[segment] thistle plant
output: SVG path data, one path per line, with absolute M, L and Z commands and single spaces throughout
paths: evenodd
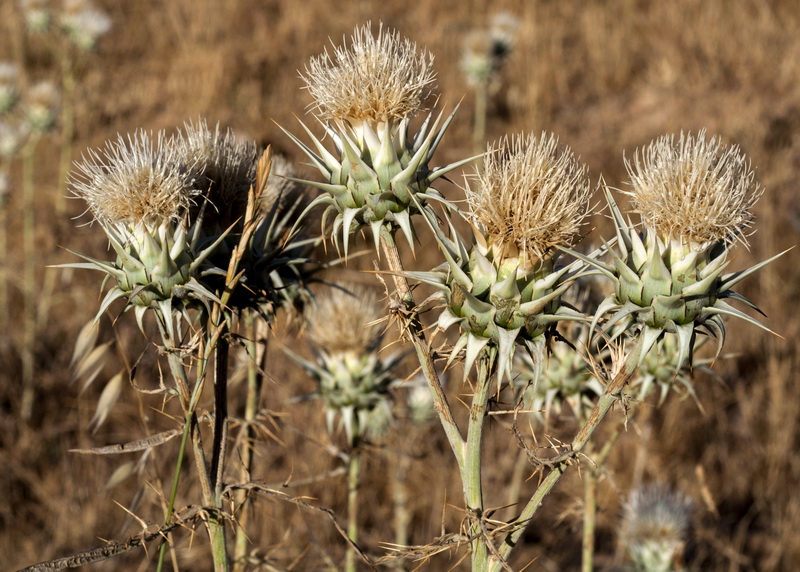
M 492 91 L 496 91 L 497 76 L 511 53 L 514 45 L 516 30 L 518 23 L 513 15 L 504 12 L 495 15 L 490 19 L 488 27 L 471 31 L 464 40 L 460 65 L 470 87 L 475 90 L 475 103 L 473 133 L 473 143 L 476 150 L 482 148 L 486 130 L 489 98 Z
M 633 491 L 624 509 L 624 515 L 621 532 L 633 562 L 633 569 L 637 572 L 678 572 L 684 569 L 682 562 L 688 535 L 691 502 L 681 494 L 662 486 L 651 485 Z
M 430 212 L 428 201 L 443 201 L 442 196 L 430 186 L 433 182 L 464 163 L 460 162 L 431 169 L 428 165 L 452 119 L 453 113 L 441 125 L 442 113 L 433 119 L 432 111 L 416 134 L 410 131 L 410 121 L 423 107 L 435 79 L 432 56 L 395 32 L 387 31 L 381 26 L 376 37 L 369 24 L 356 29 L 349 45 L 313 58 L 301 76 L 314 100 L 314 108 L 336 148 L 333 154 L 303 125 L 313 144 L 313 149 L 286 132 L 303 150 L 322 174 L 325 182 L 305 182 L 325 192 L 309 206 L 326 205 L 324 218 L 334 213 L 333 234 L 337 245 L 341 233 L 343 250 L 347 254 L 350 234 L 363 226 L 370 227 L 377 249 L 382 231 L 393 233 L 400 228 L 413 250 L 412 215 L 422 211 Z
M 561 297 L 578 276 L 579 265 L 557 267 L 558 247 L 570 244 L 587 213 L 590 188 L 587 172 L 568 148 L 559 149 L 557 138 L 543 133 L 539 138 L 518 136 L 488 147 L 483 169 L 468 180 L 466 191 L 470 209 L 466 216 L 472 224 L 472 245 L 460 238 L 451 225 L 452 240 L 432 226 L 447 262 L 428 273 L 410 273 L 414 278 L 432 285 L 440 291 L 431 298 L 444 303 L 437 323 L 442 330 L 458 323 L 461 333 L 451 353 L 451 359 L 466 347 L 465 377 L 477 358 L 488 349 L 497 354 L 498 383 L 509 377 L 516 346 L 523 345 L 531 352 L 539 352 L 546 333 L 559 321 L 581 319 L 582 315 L 561 302 Z
M 124 301 L 123 312 L 132 309 L 143 332 L 145 316 L 154 314 L 161 336 L 161 347 L 168 360 L 175 386 L 166 390 L 178 398 L 184 417 L 183 436 L 165 520 L 170 527 L 183 459 L 190 442 L 194 450 L 196 467 L 206 509 L 215 570 L 229 569 L 222 502 L 227 493 L 224 484 L 227 437 L 227 364 L 230 329 L 242 321 L 238 319 L 251 311 L 271 319 L 277 306 L 303 288 L 304 271 L 298 268 L 287 272 L 281 266 L 299 266 L 309 260 L 299 255 L 311 251 L 313 239 L 299 239 L 292 206 L 287 203 L 289 193 L 269 187 L 270 153 L 258 154 L 255 145 L 238 139 L 232 131 L 211 130 L 203 120 L 187 125 L 173 137 L 160 132 L 154 137 L 142 131 L 108 143 L 102 152 L 89 151 L 72 179 L 73 194 L 87 202 L 89 212 L 106 234 L 117 258 L 107 262 L 77 254 L 87 262 L 65 265 L 102 271 L 110 285 L 97 318 L 117 301 Z M 198 421 L 200 396 L 211 371 L 214 375 L 214 432 L 209 461 L 203 448 Z M 162 544 L 158 567 L 162 567 L 167 544 Z
M 382 358 L 378 353 L 383 336 L 379 330 L 382 311 L 374 291 L 361 287 L 353 287 L 349 290 L 331 289 L 318 298 L 309 318 L 307 333 L 316 355 L 316 364 L 289 353 L 319 385 L 318 396 L 325 403 L 328 429 L 332 432 L 334 419 L 337 415 L 345 430 L 349 444 L 348 459 L 348 536 L 354 542 L 358 541 L 358 498 L 360 475 L 360 444 L 363 438 L 385 433 L 391 420 L 391 402 L 390 387 L 395 380 L 394 372 L 403 357 L 401 353 Z M 345 567 L 349 571 L 355 571 L 355 552 L 348 550 Z
M 437 130 L 441 118 L 430 115 L 417 135 L 408 135 L 409 121 L 433 80 L 429 56 L 418 57 L 412 45 L 380 29 L 376 39 L 367 28 L 357 29 L 351 44 L 312 60 L 302 76 L 335 148 L 332 153 L 305 127 L 311 146 L 290 135 L 322 174 L 325 181 L 311 184 L 324 192 L 310 207 L 325 205 L 323 219 L 334 214 L 334 241 L 348 251 L 348 235 L 368 225 L 396 286 L 398 299 L 389 304 L 406 338 L 413 344 L 462 479 L 467 534 L 461 538 L 470 546 L 473 571 L 508 569 L 507 559 L 540 505 L 570 465 L 588 448 L 598 426 L 653 351 L 655 365 L 639 388 L 645 395 L 651 386 L 687 382 L 683 372 L 692 367 L 697 334 L 708 334 L 724 343 L 723 314 L 758 322 L 723 301 L 730 297 L 756 308 L 730 289 L 772 259 L 744 271 L 724 274 L 728 248 L 745 240 L 752 217 L 750 210 L 761 191 L 740 151 L 704 137 L 663 138 L 629 162 L 632 204 L 643 220 L 641 229 L 625 218 L 606 188 L 617 237 L 589 255 L 572 251 L 571 244 L 587 214 L 590 189 L 587 172 L 568 149 L 560 149 L 554 136 L 510 138 L 489 147 L 484 167 L 467 180 L 466 190 L 471 236 L 464 240 L 457 232 L 450 213 L 459 210 L 429 187 L 436 179 L 467 161 L 432 169 L 427 165 L 453 115 Z M 493 381 L 497 380 L 497 397 L 514 376 L 513 358 L 520 345 L 532 356 L 530 376 L 535 384 L 542 379 L 548 341 L 559 322 L 577 321 L 589 326 L 584 341 L 588 357 L 602 338 L 609 347 L 584 379 L 572 355 L 555 356 L 554 363 L 564 366 L 558 376 L 575 376 L 581 425 L 573 439 L 551 457 L 543 458 L 526 448 L 526 456 L 542 474 L 539 486 L 512 522 L 502 523 L 488 519 L 481 482 L 482 438 Z M 437 324 L 443 331 L 458 326 L 458 336 L 449 357 L 449 365 L 463 355 L 465 379 L 471 381 L 472 399 L 465 433 L 455 420 L 433 363 L 433 351 L 426 339 L 419 313 L 439 308 Z M 420 215 L 439 244 L 445 262 L 430 271 L 405 271 L 393 236 L 400 228 L 413 250 L 413 215 Z M 591 272 L 610 279 L 614 290 L 588 318 L 562 298 L 577 279 Z M 434 287 L 435 293 L 418 306 L 406 281 L 410 279 Z M 441 202 L 447 227 L 442 231 L 432 205 Z M 584 543 L 584 569 L 591 569 L 592 542 Z M 665 381 L 662 358 L 674 368 L 672 382 Z M 558 262 L 564 252 L 578 259 L 561 267 Z M 609 442 L 597 452 L 600 460 L 610 449 Z

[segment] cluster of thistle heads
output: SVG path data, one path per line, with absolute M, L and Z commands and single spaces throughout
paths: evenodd
M 286 195 L 269 204 L 272 218 L 283 222 L 253 242 L 239 299 L 243 307 L 263 304 L 284 264 L 294 268 L 291 280 L 300 283 L 312 239 L 297 240 L 297 226 L 312 209 L 323 207 L 322 228 L 346 258 L 353 232 L 369 231 L 376 243 L 401 233 L 412 250 L 423 234 L 437 242 L 443 263 L 426 271 L 406 271 L 406 277 L 433 287 L 433 294 L 421 306 L 438 308 L 437 325 L 443 330 L 458 328 L 449 362 L 463 358 L 465 377 L 480 356 L 492 356 L 498 382 L 528 395 L 530 407 L 544 410 L 567 403 L 576 415 L 602 391 L 607 378 L 602 372 L 625 345 L 636 344 L 642 397 L 658 386 L 662 393 L 677 381 L 690 389 L 689 373 L 699 335 L 724 343 L 726 315 L 761 324 L 726 302 L 731 299 L 756 308 L 731 288 L 773 259 L 743 271 L 725 273 L 731 248 L 748 243 L 754 203 L 762 192 L 742 151 L 704 133 L 660 137 L 627 160 L 629 213 L 623 212 L 607 187 L 603 190 L 615 233 L 590 253 L 574 245 L 589 214 L 593 188 L 587 167 L 552 134 L 518 134 L 489 145 L 481 166 L 465 178 L 466 208 L 462 210 L 432 186 L 474 157 L 441 166 L 430 165 L 454 115 L 425 109 L 435 81 L 432 55 L 392 30 L 358 27 L 350 41 L 311 60 L 302 74 L 323 132 L 319 137 L 305 124 L 303 138 L 287 132 L 323 178 L 302 182 L 321 191 L 308 205 Z M 109 237 L 118 258 L 112 262 L 88 261 L 116 280 L 100 311 L 121 298 L 141 316 L 150 307 L 162 311 L 201 309 L 216 297 L 246 207 L 248 190 L 257 187 L 257 148 L 203 124 L 188 124 L 176 136 L 137 134 L 109 143 L 102 153 L 91 153 L 80 166 L 73 187 Z M 320 382 L 320 394 L 332 410 L 340 412 L 351 439 L 370 423 L 366 419 L 383 406 L 396 356 L 376 359 L 375 316 L 332 308 L 347 303 L 348 294 L 341 292 L 321 300 L 309 332 L 318 361 L 301 363 Z M 593 308 L 584 308 L 570 292 L 588 280 L 605 281 L 603 299 Z M 324 329 L 347 320 L 349 331 L 361 331 L 351 347 L 340 347 L 338 336 L 328 337 Z M 468 223 L 469 236 L 462 237 L 453 221 L 460 216 Z M 419 128 L 412 129 L 412 119 L 428 111 Z
M 33 34 L 60 34 L 81 51 L 90 51 L 95 48 L 97 41 L 111 29 L 112 21 L 108 14 L 88 0 L 64 0 L 57 2 L 50 0 L 19 0 L 18 4 L 28 31 Z

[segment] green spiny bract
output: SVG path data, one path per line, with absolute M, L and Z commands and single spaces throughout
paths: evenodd
M 375 292 L 355 285 L 350 292 L 337 288 L 328 290 L 317 298 L 316 306 L 311 309 L 307 331 L 315 357 L 315 362 L 307 361 L 287 349 L 287 353 L 320 385 L 316 394 L 325 402 L 329 431 L 335 417 L 339 415 L 350 443 L 355 446 L 359 439 L 367 434 L 378 435 L 386 429 L 390 420 L 390 387 L 395 379 L 393 373 L 404 355 L 396 354 L 384 358 L 377 352 L 383 337 L 376 323 L 382 313 Z
M 609 248 L 612 264 L 586 260 L 613 281 L 616 291 L 601 303 L 595 315 L 595 324 L 610 313 L 604 328 L 614 338 L 631 328 L 639 330 L 644 342 L 640 364 L 654 343 L 666 333 L 678 335 L 677 363 L 682 363 L 691 353 L 697 330 L 717 338 L 717 355 L 724 343 L 725 331 L 723 316 L 736 316 L 765 329 L 759 322 L 728 304 L 725 299 L 735 299 L 758 311 L 755 305 L 730 289 L 739 282 L 776 258 L 771 258 L 743 271 L 722 274 L 728 265 L 728 251 L 735 241 L 745 242 L 744 231 L 751 222 L 750 208 L 760 194 L 749 169 L 738 149 L 722 147 L 716 138 L 706 142 L 703 134 L 696 138 L 682 135 L 676 146 L 672 137 L 664 137 L 651 144 L 642 161 L 637 156 L 634 167 L 628 165 L 634 187 L 630 194 L 643 219 L 642 236 L 630 222 L 626 222 L 609 191 L 605 190 L 616 231 L 616 249 Z
M 575 233 L 586 213 L 589 186 L 585 168 L 581 167 L 568 149 L 558 150 L 556 137 L 543 134 L 537 142 L 535 137 L 507 139 L 499 147 L 490 147 L 485 160 L 483 171 L 475 175 L 476 184 L 466 189 L 471 209 L 468 215 L 473 225 L 473 243 L 469 246 L 458 234 L 449 220 L 451 239 L 446 236 L 431 219 L 427 218 L 447 262 L 428 273 L 407 273 L 411 277 L 434 286 L 440 291 L 434 296 L 445 302 L 438 323 L 443 330 L 458 322 L 462 332 L 451 357 L 466 347 L 465 376 L 481 351 L 490 344 L 499 351 L 497 370 L 499 381 L 509 375 L 516 344 L 525 344 L 532 352 L 534 342 L 559 321 L 581 319 L 582 315 L 562 303 L 560 298 L 578 276 L 583 266 L 579 262 L 557 268 L 558 246 L 566 244 Z
M 603 391 L 603 386 L 593 373 L 584 354 L 589 337 L 587 324 L 583 324 L 583 331 L 578 342 L 581 346 L 577 348 L 564 341 L 558 340 L 549 345 L 549 352 L 545 356 L 544 344 L 533 353 L 520 352 L 515 357 L 515 386 L 522 390 L 521 403 L 523 411 L 530 412 L 547 425 L 553 415 L 560 415 L 564 405 L 568 406 L 574 416 L 580 423 L 584 422 L 593 408 L 595 400 Z
M 291 134 L 286 132 L 311 160 L 324 177 L 325 183 L 305 182 L 325 192 L 309 206 L 326 205 L 323 221 L 334 212 L 333 235 L 337 245 L 341 233 L 344 252 L 348 252 L 349 234 L 364 226 L 369 226 L 377 246 L 381 229 L 402 230 L 413 250 L 413 231 L 411 216 L 429 208 L 427 201 L 443 201 L 442 196 L 430 186 L 437 179 L 471 159 L 431 169 L 428 165 L 456 111 L 441 124 L 442 113 L 434 120 L 431 113 L 416 134 L 409 133 L 411 119 L 429 93 L 435 75 L 431 69 L 432 57 L 416 51 L 416 46 L 393 32 L 384 32 L 382 27 L 375 38 L 369 26 L 356 30 L 349 48 L 336 48 L 333 58 L 327 53 L 311 60 L 304 79 L 335 148 L 333 154 L 303 125 L 313 144 L 313 149 Z

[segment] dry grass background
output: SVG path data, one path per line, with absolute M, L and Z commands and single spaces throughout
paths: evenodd
M 750 252 L 740 249 L 733 263 L 738 269 L 795 244 L 800 229 L 800 11 L 796 0 L 557 1 L 469 0 L 362 0 L 351 2 L 255 0 L 191 0 L 106 2 L 97 2 L 112 15 L 114 27 L 87 64 L 78 86 L 76 153 L 124 132 L 174 127 L 200 115 L 302 160 L 273 120 L 295 131 L 309 101 L 297 75 L 309 58 L 368 20 L 384 22 L 435 53 L 441 101 L 451 106 L 464 97 L 463 105 L 439 153 L 437 165 L 471 153 L 471 94 L 458 67 L 462 37 L 499 10 L 514 13 L 520 25 L 515 48 L 490 107 L 488 139 L 520 131 L 554 130 L 590 166 L 593 176 L 619 188 L 624 178 L 623 157 L 663 133 L 705 129 L 743 147 L 767 190 L 757 207 L 758 218 Z M 742 323 L 731 324 L 728 351 L 737 355 L 715 366 L 723 381 L 697 375 L 698 405 L 672 397 L 660 410 L 645 405 L 615 448 L 599 490 L 598 568 L 605 570 L 622 562 L 616 534 L 621 500 L 634 483 L 656 481 L 670 484 L 695 499 L 689 568 L 696 570 L 787 571 L 800 569 L 800 383 L 799 260 L 793 251 L 744 284 L 742 291 L 770 315 L 766 323 L 784 338 L 771 336 Z M 163 517 L 157 492 L 165 488 L 177 442 L 156 449 L 141 473 L 108 490 L 104 487 L 117 466 L 134 458 L 78 456 L 66 450 L 128 441 L 178 424 L 161 412 L 161 401 L 127 388 L 106 424 L 93 435 L 88 427 L 101 387 L 100 383 L 81 395 L 67 366 L 78 330 L 98 310 L 98 275 L 45 269 L 45 265 L 73 260 L 60 246 L 102 257 L 106 244 L 101 232 L 53 215 L 58 140 L 42 144 L 37 163 L 38 211 L 37 262 L 42 286 L 55 274 L 53 295 L 38 299 L 44 316 L 36 349 L 38 369 L 34 418 L 28 423 L 18 421 L 21 328 L 9 327 L 0 340 L 0 569 L 12 569 L 100 544 L 99 539 L 124 539 L 142 529 L 123 509 L 137 501 L 136 514 L 153 524 Z M 411 543 L 425 543 L 446 529 L 458 530 L 460 485 L 440 429 L 435 425 L 410 431 L 404 424 L 366 454 L 362 539 L 370 553 L 381 554 L 381 542 L 392 542 L 391 477 L 401 455 L 412 455 L 406 481 L 412 493 Z M 265 426 L 273 431 L 258 444 L 255 478 L 277 484 L 323 475 L 341 465 L 330 449 L 340 438 L 327 436 L 318 406 L 286 401 L 314 389 L 304 375 L 281 354 L 281 342 L 300 345 L 282 320 L 271 347 L 269 389 L 263 402 Z M 250 532 L 257 553 L 280 569 L 319 570 L 341 559 L 346 546 L 323 517 L 279 501 L 260 498 Z M 533 560 L 532 570 L 570 570 L 579 567 L 581 484 L 577 470 L 549 497 L 512 562 L 516 570 Z M 24 37 L 13 0 L 0 3 L 0 59 L 13 59 L 24 44 L 28 79 L 43 77 L 56 67 L 47 52 Z M 504 489 L 517 453 L 506 422 L 500 419 L 489 430 L 486 461 L 488 505 L 505 505 Z M 113 328 L 103 319 L 102 339 L 114 341 L 118 357 L 107 376 L 151 346 L 126 315 Z M 287 488 L 289 494 L 313 497 L 317 504 L 345 514 L 344 476 Z M 183 570 L 207 570 L 205 538 L 183 534 L 178 545 Z M 20 202 L 15 194 L 10 203 L 11 256 L 3 266 L 13 284 L 22 263 L 17 243 Z M 153 562 L 138 552 L 91 568 L 95 570 L 145 570 Z M 158 376 L 151 351 L 138 366 L 137 383 L 152 388 Z M 445 570 L 456 564 L 455 556 L 441 555 L 423 569 Z M 12 325 L 21 313 L 21 293 L 12 287 Z M 434 260 L 423 250 L 413 265 L 420 269 Z M 243 399 L 233 390 L 231 412 L 240 411 Z M 459 196 L 457 186 L 439 185 L 448 196 Z M 84 205 L 70 202 L 70 214 L 79 215 Z

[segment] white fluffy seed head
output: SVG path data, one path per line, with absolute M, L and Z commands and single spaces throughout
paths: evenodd
M 467 179 L 466 192 L 472 221 L 482 228 L 489 242 L 505 256 L 526 256 L 529 262 L 543 258 L 557 245 L 566 245 L 577 232 L 588 211 L 590 188 L 587 168 L 580 163 L 569 148 L 559 148 L 557 136 L 544 133 L 540 137 L 516 135 L 489 146 L 482 170 Z
M 751 209 L 763 191 L 756 182 L 749 162 L 738 146 L 724 146 L 718 137 L 707 138 L 702 130 L 697 136 L 681 133 L 677 140 L 674 135 L 662 136 L 643 149 L 636 151 L 632 160 L 626 162 L 632 189 L 626 193 L 632 197 L 633 206 L 641 215 L 645 226 L 667 241 L 678 240 L 690 244 L 701 244 L 718 241 L 747 243 L 748 230 L 753 220 Z
M 402 39 L 398 32 L 385 30 L 380 25 L 377 36 L 373 35 L 371 24 L 355 29 L 349 45 L 335 48 L 331 56 L 326 49 L 324 54 L 311 59 L 302 78 L 315 101 L 314 105 L 319 115 L 325 119 L 341 119 L 359 122 L 364 120 L 376 123 L 408 117 L 419 111 L 430 93 L 435 74 L 432 68 L 433 56 L 424 50 L 418 51 L 416 45 L 407 39 Z
M 193 179 L 197 171 L 196 164 L 181 164 L 182 157 L 173 140 L 167 138 L 163 132 L 158 132 L 155 139 L 145 131 L 138 131 L 126 138 L 119 136 L 116 141 L 109 141 L 101 152 L 90 151 L 77 166 L 71 180 L 72 193 L 86 201 L 93 216 L 102 223 L 143 223 L 156 226 L 166 219 L 179 220 L 194 203 L 199 191 L 193 187 Z

